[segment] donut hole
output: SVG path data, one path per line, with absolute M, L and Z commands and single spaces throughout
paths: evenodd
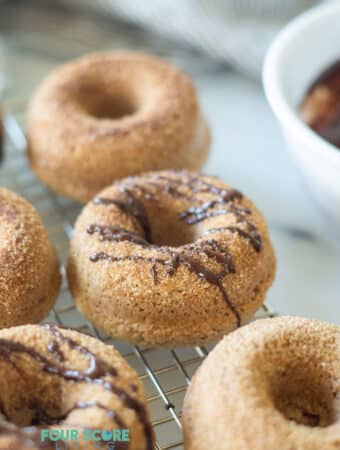
M 275 406 L 288 420 L 293 421 L 299 424 L 311 427 L 326 427 L 335 422 L 334 405 L 334 396 L 329 378 L 320 370 L 316 366 L 312 365 L 305 366 L 301 363 L 296 366 L 287 368 L 277 373 L 271 383 L 271 390 L 272 396 Z
M 199 227 L 193 225 L 189 225 L 178 219 L 178 212 L 170 209 L 163 209 L 160 211 L 153 211 L 149 213 L 149 216 L 152 234 L 152 243 L 159 246 L 164 246 L 177 247 L 192 243 L 200 236 Z
M 139 108 L 138 102 L 133 93 L 122 89 L 118 89 L 113 92 L 107 93 L 109 92 L 97 90 L 86 97 L 83 101 L 83 106 L 85 107 L 87 114 L 98 120 L 113 119 L 118 120 L 136 113 Z

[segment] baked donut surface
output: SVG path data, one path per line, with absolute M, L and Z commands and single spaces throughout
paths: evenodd
M 110 335 L 139 344 L 170 347 L 203 343 L 217 339 L 250 319 L 263 302 L 266 291 L 271 284 L 275 273 L 275 259 L 264 220 L 250 200 L 228 185 L 214 178 L 183 171 L 161 171 L 124 179 L 101 192 L 84 208 L 77 221 L 70 247 L 68 270 L 69 285 L 77 306 L 93 323 Z
M 22 450 L 66 448 L 71 449 L 83 449 L 96 448 L 93 442 L 87 443 L 83 430 L 128 430 L 129 442 L 116 441 L 114 448 L 118 450 L 153 450 L 153 434 L 146 405 L 146 400 L 142 384 L 136 373 L 112 346 L 105 345 L 98 340 L 75 331 L 47 324 L 22 326 L 0 330 L 0 393 L 2 417 L 0 421 L 0 448 L 6 450 L 13 448 Z M 58 445 L 46 436 L 42 440 L 41 429 L 65 430 L 69 429 L 78 430 L 78 442 L 73 442 L 69 439 L 66 443 L 59 441 Z M 103 441 L 103 450 L 108 448 L 107 441 Z
M 256 321 L 226 336 L 212 351 L 195 374 L 185 397 L 183 415 L 185 450 L 198 450 L 210 448 L 216 450 L 322 450 L 334 450 L 340 448 L 340 425 L 339 421 L 340 401 L 340 328 L 320 321 L 291 317 L 281 317 Z
M 187 75 L 165 62 L 155 57 L 133 52 L 91 54 L 54 70 L 35 92 L 28 110 L 28 153 L 32 168 L 43 182 L 59 193 L 82 202 L 88 201 L 100 190 L 109 185 L 117 179 L 147 171 L 173 168 L 199 170 L 207 157 L 210 141 L 210 133 L 201 113 L 193 83 Z
M 32 205 L 18 195 L 4 188 L 0 188 L 0 328 L 29 323 L 39 322 L 46 316 L 56 299 L 59 289 L 61 280 L 58 257 L 38 214 Z

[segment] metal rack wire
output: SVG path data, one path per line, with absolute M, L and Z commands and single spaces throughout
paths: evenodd
M 66 284 L 64 275 L 63 285 L 57 302 L 52 312 L 47 317 L 46 321 L 72 327 L 80 331 L 96 337 L 109 344 L 113 344 L 136 370 L 144 384 L 148 399 L 153 425 L 157 437 L 156 450 L 176 449 L 183 449 L 181 422 L 181 412 L 184 395 L 192 375 L 208 353 L 211 348 L 205 346 L 186 349 L 163 350 L 145 349 L 108 338 L 102 334 L 88 322 L 76 311 Z M 56 246 L 64 265 L 67 257 L 69 239 L 72 232 L 72 225 L 79 212 L 79 205 L 56 196 L 45 187 L 40 184 L 29 168 L 25 154 L 26 140 L 22 124 L 26 101 L 13 99 L 6 104 L 6 110 L 11 112 L 5 117 L 5 128 L 7 137 L 6 150 L 6 158 L 4 164 L 0 169 L 1 184 L 21 194 L 35 206 L 41 215 L 50 235 Z M 256 317 L 270 317 L 275 315 L 264 305 Z

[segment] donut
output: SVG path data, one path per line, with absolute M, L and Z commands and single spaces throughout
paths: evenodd
M 272 319 L 263 319 L 252 323 L 226 336 L 212 351 L 195 374 L 185 397 L 183 413 L 184 441 L 186 450 L 201 450 L 211 448 L 218 450 L 334 450 L 340 448 L 340 424 L 338 420 L 338 413 L 340 405 L 340 327 L 309 319 L 290 317 L 283 317 Z
M 50 324 L 43 325 L 26 325 L 0 330 L 0 414 L 0 449 L 7 450 L 11 448 L 18 450 L 67 448 L 72 449 L 80 449 L 99 448 L 92 443 L 87 441 L 94 430 L 103 430 L 107 436 L 97 435 L 103 442 L 103 450 L 108 448 L 107 442 L 116 440 L 114 448 L 118 450 L 153 450 L 154 439 L 142 384 L 136 373 L 112 346 L 106 345 L 98 340 L 73 330 L 60 328 Z M 56 436 L 62 431 L 66 434 L 67 429 L 75 430 L 77 435 L 74 443 L 69 439 L 58 444 L 50 437 L 50 430 Z
M 61 281 L 59 262 L 55 249 L 49 239 L 47 233 L 37 212 L 29 203 L 18 195 L 4 188 L 0 188 L 0 328 L 38 322 L 45 317 L 56 300 Z
M 170 347 L 205 343 L 219 338 L 248 321 L 263 302 L 266 290 L 271 285 L 275 270 L 275 259 L 264 220 L 253 204 L 237 190 L 217 179 L 186 171 L 159 171 L 124 179 L 105 189 L 86 205 L 76 222 L 69 255 L 68 276 L 70 289 L 79 310 L 97 326 L 111 336 L 139 344 L 158 347 Z
M 42 182 L 60 194 L 82 202 L 87 202 L 99 191 L 118 179 L 147 171 L 173 168 L 199 170 L 206 159 L 210 142 L 210 135 L 199 106 L 194 86 L 189 77 L 177 69 L 155 57 L 133 52 L 91 54 L 54 70 L 35 92 L 28 111 L 28 153 L 31 166 Z

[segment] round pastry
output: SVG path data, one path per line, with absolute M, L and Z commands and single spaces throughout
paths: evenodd
M 293 450 L 332 450 L 339 449 L 340 441 L 340 425 L 338 418 L 340 407 L 340 328 L 315 320 L 287 317 L 257 321 L 225 337 L 215 348 L 203 363 L 194 376 L 185 398 L 183 416 L 185 450 L 204 450 L 208 448 L 219 450 Z
M 197 170 L 202 166 L 207 156 L 210 140 L 210 134 L 201 113 L 193 84 L 189 77 L 177 69 L 155 57 L 131 52 L 92 54 L 58 68 L 39 87 L 30 104 L 28 115 L 29 158 L 33 169 L 42 181 L 59 193 L 82 202 L 88 201 L 99 191 L 117 179 L 147 171 L 173 168 Z
M 116 442 L 114 448 L 134 450 L 153 450 L 153 435 L 142 384 L 136 373 L 112 346 L 108 346 L 93 338 L 69 329 L 62 329 L 52 325 L 27 325 L 0 330 L 0 393 L 1 397 L 0 448 L 6 450 L 10 448 L 24 450 L 32 448 L 49 449 L 62 448 L 67 444 L 68 449 L 83 449 L 94 448 L 93 438 L 97 437 L 105 444 L 102 448 L 108 448 L 108 442 Z M 65 433 L 70 429 L 77 434 L 73 443 L 70 435 L 66 443 L 57 440 L 61 432 Z M 106 431 L 103 433 L 92 434 L 93 430 Z
M 266 291 L 272 282 L 275 270 L 275 259 L 264 220 L 253 204 L 237 190 L 214 178 L 199 175 L 191 172 L 161 171 L 125 179 L 102 191 L 84 209 L 77 221 L 71 243 L 68 270 L 69 285 L 78 308 L 97 326 L 112 336 L 136 343 L 154 346 L 175 346 L 200 344 L 217 339 L 249 320 L 263 302 Z
M 21 324 L 38 322 L 46 316 L 56 299 L 59 290 L 61 279 L 59 267 L 59 261 L 55 250 L 49 239 L 46 231 L 37 212 L 29 203 L 19 196 L 3 188 L 0 188 L 0 328 L 8 327 Z

